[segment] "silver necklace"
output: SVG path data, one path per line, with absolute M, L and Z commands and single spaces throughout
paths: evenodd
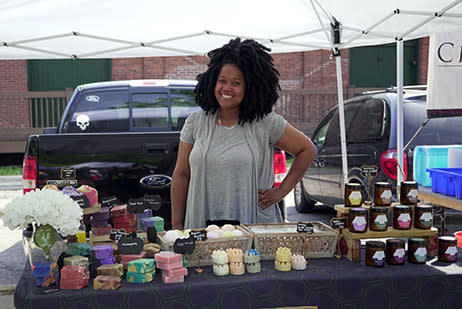
M 237 123 L 231 126 L 226 126 L 222 125 L 221 121 L 220 117 L 221 118 L 219 114 L 218 117 L 218 121 L 219 125 L 228 130 L 230 130 L 234 128 L 237 124 Z

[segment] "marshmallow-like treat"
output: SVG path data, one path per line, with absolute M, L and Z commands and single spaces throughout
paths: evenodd
M 224 231 L 221 236 L 223 238 L 231 237 L 235 237 L 235 235 L 233 231 Z
M 243 232 L 237 229 L 233 231 L 234 237 L 238 237 L 243 236 Z
M 230 262 L 229 267 L 230 273 L 234 275 L 241 275 L 245 273 L 245 267 L 243 262 Z
M 207 232 L 207 238 L 210 239 L 215 239 L 220 238 L 220 234 L 216 231 L 212 231 L 214 230 Z
M 229 266 L 226 262 L 226 264 L 213 264 L 213 273 L 217 276 L 225 276 L 229 274 Z
M 293 254 L 291 258 L 291 265 L 292 269 L 297 270 L 305 270 L 306 268 L 306 260 L 304 256 L 296 254 Z
M 183 231 L 182 234 L 184 238 L 189 238 L 190 236 L 191 229 L 187 229 Z
M 225 250 L 228 257 L 229 262 L 231 263 L 236 262 L 241 263 L 244 261 L 243 257 L 243 253 L 241 249 L 235 248 L 229 248 Z
M 116 276 L 120 277 L 123 276 L 124 273 L 124 269 L 123 264 L 117 263 L 113 264 L 104 264 L 98 267 L 97 270 L 97 274 L 100 275 Z
M 218 250 L 214 250 L 212 253 L 212 260 L 213 264 L 217 264 L 221 265 L 226 264 L 229 262 L 227 253 L 223 250 L 219 249 Z
M 173 242 L 177 239 L 184 236 L 177 230 L 169 230 L 164 234 L 163 239 L 167 242 Z
M 98 206 L 98 191 L 94 188 L 87 185 L 82 185 L 76 190 L 82 193 L 87 197 L 89 201 L 90 207 L 94 207 Z
M 166 273 L 162 273 L 161 277 L 163 282 L 166 284 L 176 283 L 180 283 L 184 282 L 184 276 L 169 277 L 164 274 Z
M 208 232 L 215 231 L 220 229 L 217 225 L 213 224 L 208 226 L 207 225 L 206 231 Z
M 56 185 L 50 184 L 48 184 L 44 186 L 43 189 L 52 190 L 59 191 L 57 192 L 61 191 L 59 189 Z
M 255 263 L 260 261 L 260 257 L 259 252 L 255 249 L 248 249 L 250 250 L 246 250 L 244 254 L 244 262 L 247 263 Z
M 126 274 L 126 278 L 127 282 L 136 283 L 147 283 L 152 281 L 154 276 L 154 272 L 153 271 L 144 273 L 130 272 L 129 270 Z
M 224 232 L 232 232 L 236 229 L 235 228 L 233 225 L 229 224 L 226 224 L 220 229 Z
M 151 272 L 155 270 L 154 263 L 154 259 L 148 259 L 144 258 L 146 259 L 138 259 L 130 261 L 127 264 L 127 271 L 129 272 L 142 273 L 146 273 Z
M 289 248 L 285 247 L 279 247 L 276 252 L 276 260 L 280 262 L 291 262 L 291 251 Z
M 93 282 L 93 286 L 94 290 L 114 290 L 119 288 L 121 283 L 121 278 L 116 276 L 115 276 L 98 275 L 94 280 Z

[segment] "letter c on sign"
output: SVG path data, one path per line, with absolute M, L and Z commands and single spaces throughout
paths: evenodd
M 444 45 L 449 45 L 453 48 L 454 47 L 454 43 L 448 42 L 447 42 L 440 44 L 440 46 L 438 48 L 438 58 L 443 62 L 447 63 L 451 62 L 453 58 L 452 58 L 449 60 L 447 60 L 443 59 L 442 55 L 441 54 L 441 50 Z

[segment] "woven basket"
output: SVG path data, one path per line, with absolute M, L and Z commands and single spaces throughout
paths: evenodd
M 312 224 L 314 230 L 312 234 L 302 233 L 297 232 L 297 223 L 280 223 L 258 224 L 252 224 L 240 225 L 252 235 L 253 239 L 253 247 L 259 251 L 261 258 L 266 260 L 275 259 L 275 254 L 278 247 L 286 247 L 291 249 L 292 254 L 301 254 L 308 258 L 318 258 L 333 257 L 339 233 L 335 230 L 320 222 L 303 222 Z
M 225 250 L 229 248 L 238 248 L 244 251 L 252 248 L 252 235 L 246 230 L 239 226 L 235 226 L 236 229 L 241 231 L 244 235 L 237 237 L 231 237 L 212 239 L 208 239 L 204 241 L 195 241 L 195 249 L 193 253 L 185 256 L 189 266 L 198 266 L 200 261 L 200 265 L 213 265 L 211 256 L 214 250 L 222 249 Z M 163 238 L 166 232 L 157 233 L 157 239 L 163 251 L 173 251 L 173 242 L 168 243 Z M 204 230 L 202 229 L 191 229 L 194 231 Z

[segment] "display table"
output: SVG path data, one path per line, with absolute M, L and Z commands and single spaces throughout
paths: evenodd
M 162 308 L 270 308 L 286 306 L 316 306 L 323 308 L 460 308 L 462 300 L 462 251 L 459 249 L 457 262 L 452 264 L 439 262 L 435 259 L 429 261 L 425 264 L 406 264 L 402 266 L 385 265 L 382 269 L 364 266 L 364 249 L 361 263 L 352 263 L 345 259 L 338 260 L 333 258 L 311 259 L 305 271 L 278 272 L 274 270 L 273 261 L 262 261 L 262 272 L 257 274 L 247 274 L 239 276 L 231 275 L 222 278 L 214 275 L 210 266 L 205 266 L 203 275 L 195 273 L 191 267 L 184 283 L 165 285 L 157 272 L 153 282 L 146 284 L 136 284 L 123 281 L 120 289 L 113 291 L 94 291 L 91 286 L 79 291 L 62 290 L 54 293 L 40 295 L 40 288 L 36 288 L 28 264 L 17 286 L 14 298 L 16 307 L 21 308 Z
M 418 192 L 419 200 L 429 203 L 449 208 L 462 211 L 462 199 L 458 199 L 454 197 L 434 192 L 433 192 L 431 187 L 427 187 L 419 186 Z

